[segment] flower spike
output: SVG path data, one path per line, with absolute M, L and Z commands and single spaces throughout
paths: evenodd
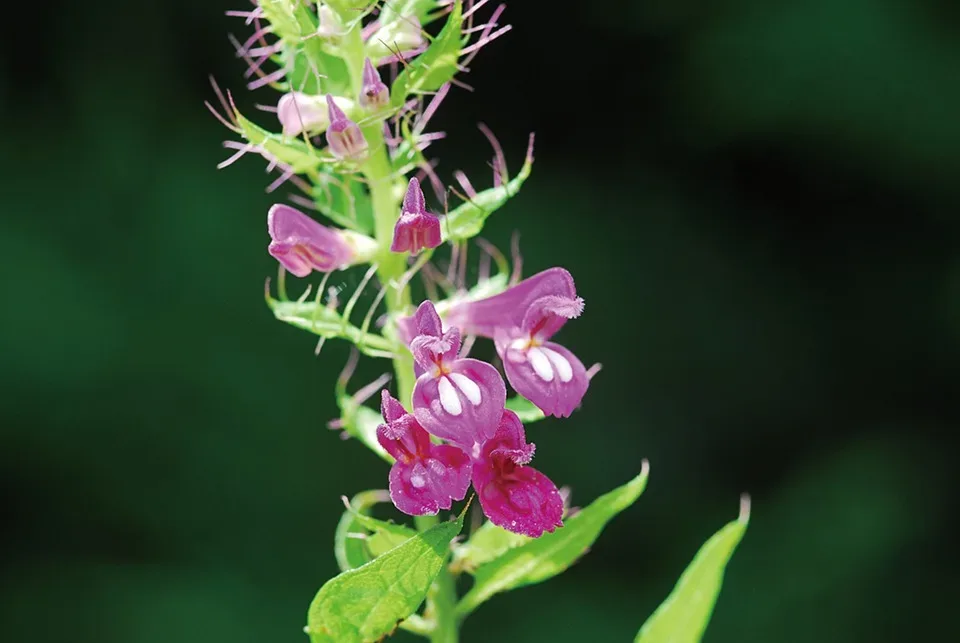
M 290 272 L 298 277 L 306 277 L 311 271 L 328 272 L 368 260 L 376 250 L 376 242 L 368 237 L 352 232 L 325 227 L 295 208 L 284 204 L 274 204 L 268 212 L 267 224 L 271 240 L 267 251 Z
M 554 483 L 542 473 L 527 465 L 532 459 L 536 445 L 526 443 L 523 425 L 519 418 L 513 411 L 504 410 L 495 436 L 483 444 L 474 460 L 472 475 L 474 485 L 484 512 L 491 522 L 507 530 L 536 538 L 561 526 L 564 507 L 563 498 Z
M 496 433 L 506 398 L 506 387 L 498 371 L 491 365 L 476 359 L 458 358 L 460 343 L 460 332 L 455 327 L 443 332 L 440 320 L 432 302 L 424 301 L 416 312 L 418 334 L 411 343 L 411 349 L 420 371 L 413 393 L 414 414 L 422 426 L 432 434 L 471 451 L 476 445 L 492 437 Z
M 356 161 L 361 159 L 367 152 L 368 145 L 358 125 L 347 117 L 341 108 L 335 103 L 332 95 L 326 94 L 326 101 L 328 109 L 329 124 L 326 135 L 330 152 L 339 159 Z
M 463 500 L 470 483 L 470 460 L 462 450 L 453 446 L 432 444 L 428 434 L 418 423 L 414 416 L 407 413 L 400 402 L 383 389 L 381 410 L 386 423 L 377 426 L 377 441 L 396 461 L 391 468 L 389 476 L 389 489 L 391 500 L 400 511 L 410 515 L 436 514 L 442 509 L 450 509 L 453 500 Z
M 379 109 L 385 107 L 389 102 L 389 89 L 383 82 L 376 68 L 369 58 L 365 58 L 362 76 L 362 86 L 359 98 L 360 105 L 366 109 L 373 110 Z
M 414 255 L 426 248 L 435 248 L 441 244 L 441 231 L 439 218 L 426 210 L 424 196 L 418 180 L 411 178 L 404 198 L 400 217 L 395 225 L 393 241 L 390 248 L 392 252 L 403 252 L 407 251 Z

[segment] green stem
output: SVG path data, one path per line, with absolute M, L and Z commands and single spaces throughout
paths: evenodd
M 453 576 L 445 564 L 428 594 L 425 614 L 435 623 L 430 635 L 430 643 L 457 643 L 459 638 L 457 617 L 455 612 L 456 602 L 456 590 Z M 422 532 L 437 524 L 438 520 L 437 516 L 419 516 L 414 519 L 418 530 Z
M 390 252 L 394 227 L 400 212 L 400 194 L 387 155 L 380 121 L 362 129 L 370 150 L 370 156 L 362 168 L 369 185 L 375 218 L 375 236 L 379 246 L 377 259 L 379 280 L 387 287 L 385 302 L 388 315 L 392 318 L 400 314 L 412 313 L 412 304 L 409 286 L 400 283 L 407 266 L 407 254 Z M 444 565 L 428 595 L 425 615 L 436 624 L 429 635 L 431 643 L 458 643 L 458 626 L 455 613 L 456 595 L 454 580 L 448 569 Z M 410 406 L 415 380 L 412 355 L 398 339 L 391 324 L 384 332 L 396 345 L 393 362 L 399 398 L 404 405 Z M 437 516 L 420 516 L 415 519 L 418 530 L 422 532 L 439 522 Z

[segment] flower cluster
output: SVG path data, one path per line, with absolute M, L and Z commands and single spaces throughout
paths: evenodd
M 390 473 L 390 496 L 400 510 L 410 514 L 436 513 L 440 509 L 449 509 L 453 500 L 462 500 L 472 479 L 484 512 L 493 523 L 512 531 L 535 538 L 561 525 L 563 501 L 555 485 L 545 476 L 527 465 L 533 457 L 534 445 L 527 443 L 522 423 L 516 413 L 505 408 L 506 387 L 498 371 L 486 362 L 460 356 L 461 336 L 456 326 L 445 331 L 433 303 L 425 300 L 415 314 L 417 334 L 410 342 L 419 373 L 412 400 L 413 414 L 405 413 L 401 405 L 384 390 L 382 411 L 386 422 L 378 427 L 378 440 L 397 460 Z M 439 446 L 430 443 L 427 433 L 446 441 L 447 445 Z M 401 444 L 421 444 L 419 449 L 401 448 Z
M 511 180 L 502 148 L 488 127 L 479 127 L 493 147 L 493 187 L 478 191 L 462 171 L 452 173 L 460 191 L 444 183 L 423 151 L 444 132 L 427 132 L 427 125 L 447 95 L 478 51 L 511 29 L 500 23 L 502 4 L 483 22 L 478 12 L 488 0 L 399 0 L 393 4 L 366 0 L 255 0 L 250 11 L 229 12 L 254 27 L 247 41 L 233 40 L 238 56 L 247 63 L 248 88 L 272 87 L 282 92 L 277 102 L 262 108 L 274 113 L 281 132 L 273 134 L 240 115 L 231 95 L 214 86 L 225 114 L 210 109 L 241 141 L 224 142 L 237 153 L 219 165 L 223 167 L 254 151 L 281 173 L 268 192 L 289 181 L 303 193 L 290 197 L 299 207 L 277 203 L 267 212 L 268 252 L 280 264 L 280 277 L 323 275 L 313 303 L 307 300 L 310 288 L 295 302 L 287 300 L 282 279 L 279 300 L 267 297 L 277 317 L 321 336 L 317 352 L 329 336 L 348 339 L 369 355 L 392 358 L 398 397 L 383 389 L 380 418 L 361 427 L 359 407 L 384 381 L 363 388 L 348 405 L 341 404 L 342 417 L 335 423 L 392 462 L 388 494 L 399 510 L 412 515 L 436 514 L 465 497 L 472 483 L 483 511 L 494 525 L 534 538 L 563 524 L 563 500 L 553 481 L 530 466 L 535 446 L 528 442 L 517 403 L 544 416 L 567 417 L 582 403 L 591 374 L 571 351 L 551 340 L 565 324 L 584 310 L 571 274 L 555 267 L 520 281 L 518 259 L 508 280 L 503 255 L 484 240 L 476 240 L 487 261 L 474 288 L 466 288 L 467 249 L 489 215 L 516 194 L 532 167 L 533 135 L 522 171 Z M 336 295 L 323 299 L 331 272 L 367 264 L 369 269 L 342 311 Z M 375 277 L 381 289 L 359 328 L 350 318 L 362 291 Z M 476 338 L 491 339 L 503 368 L 467 356 Z M 423 281 L 427 299 L 414 308 L 410 281 L 418 275 Z M 441 270 L 432 256 L 446 242 L 451 246 L 448 270 Z M 445 214 L 430 210 L 420 182 L 431 187 Z M 380 334 L 370 328 L 380 303 L 386 308 Z M 443 17 L 445 25 L 433 36 L 423 29 Z M 463 203 L 450 210 L 449 193 L 460 195 Z M 307 209 L 329 218 L 333 225 L 321 224 Z M 498 275 L 490 276 L 489 261 L 497 261 Z M 516 394 L 508 400 L 507 382 Z

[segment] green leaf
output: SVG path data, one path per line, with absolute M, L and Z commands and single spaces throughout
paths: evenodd
M 455 548 L 451 567 L 452 571 L 466 571 L 473 573 L 478 567 L 499 557 L 511 549 L 529 542 L 530 538 L 523 535 L 510 532 L 487 521 L 471 534 L 467 542 Z
M 480 233 L 486 219 L 495 211 L 501 207 L 512 197 L 516 195 L 531 172 L 533 160 L 532 149 L 533 140 L 531 135 L 530 145 L 525 161 L 518 175 L 508 182 L 499 186 L 482 191 L 450 212 L 443 220 L 442 227 L 442 236 L 444 241 L 456 241 L 468 239 Z
M 283 163 L 290 166 L 297 173 L 308 173 L 316 171 L 322 162 L 315 150 L 300 139 L 293 139 L 269 132 L 253 123 L 240 114 L 238 110 L 234 112 L 237 124 L 246 140 L 260 147 Z
M 696 643 L 700 641 L 711 616 L 714 605 L 721 588 L 725 568 L 746 530 L 749 519 L 749 497 L 743 496 L 741 500 L 741 510 L 739 518 L 725 526 L 704 544 L 680 578 L 673 591 L 644 624 L 635 639 L 635 643 Z
M 398 108 L 403 105 L 408 94 L 419 94 L 436 90 L 453 78 L 457 71 L 457 63 L 463 43 L 461 35 L 462 19 L 462 0 L 456 0 L 447 21 L 438 35 L 424 52 L 413 60 L 394 81 L 391 91 L 391 104 Z
M 323 585 L 309 607 L 306 630 L 313 643 L 372 643 L 393 632 L 399 622 L 412 615 L 424 600 L 431 585 L 443 566 L 452 540 L 462 530 L 463 518 L 462 513 L 457 520 L 441 523 L 401 544 L 361 567 L 344 572 Z
M 515 412 L 524 424 L 535 422 L 545 418 L 544 413 L 535 405 L 527 399 L 519 395 L 517 395 L 506 400 L 505 408 Z
M 493 595 L 527 585 L 541 582 L 560 574 L 576 561 L 597 538 L 609 520 L 635 502 L 645 487 L 649 470 L 648 462 L 644 460 L 641 473 L 628 483 L 602 496 L 573 516 L 565 521 L 565 525 L 552 533 L 543 535 L 509 551 L 478 569 L 475 575 L 475 584 L 456 607 L 457 615 L 464 617 Z

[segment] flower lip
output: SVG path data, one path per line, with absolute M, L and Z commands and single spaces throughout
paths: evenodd
M 268 230 L 271 240 L 267 251 L 295 276 L 304 277 L 314 270 L 325 272 L 343 268 L 351 263 L 354 257 L 354 251 L 339 230 L 325 227 L 295 208 L 284 204 L 275 204 L 268 211 Z

